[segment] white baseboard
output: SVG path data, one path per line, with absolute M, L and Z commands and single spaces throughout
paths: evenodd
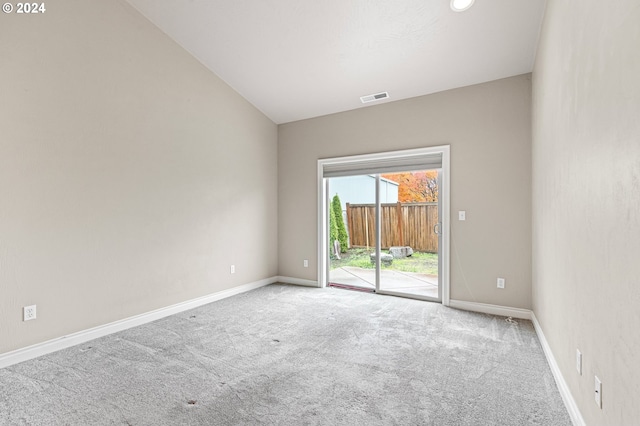
M 496 315 L 530 320 L 532 312 L 527 309 L 516 308 L 482 303 L 456 300 L 451 299 L 449 302 L 449 307 L 464 310 Z
M 92 340 L 97 338 L 144 324 L 216 301 L 278 282 L 280 277 L 271 277 L 197 298 L 110 323 L 64 336 L 44 342 L 9 352 L 0 355 L 0 368 L 2 368 Z
M 277 278 L 278 282 L 289 284 L 305 286 L 314 287 L 319 287 L 318 282 L 313 280 L 309 280 L 290 277 L 283 276 L 279 276 L 275 278 Z
M 581 414 L 557 363 L 540 325 L 533 311 L 531 314 L 531 319 L 549 365 L 554 377 L 561 396 L 569 413 L 571 420 L 575 426 L 587 426 Z

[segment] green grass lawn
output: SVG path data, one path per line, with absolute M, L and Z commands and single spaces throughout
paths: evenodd
M 438 275 L 438 257 L 437 253 L 430 253 L 414 252 L 412 256 L 400 259 L 394 259 L 391 266 L 382 265 L 383 269 L 397 270 L 398 271 L 419 273 L 431 275 Z M 333 259 L 330 260 L 330 269 L 348 266 L 370 269 L 374 268 L 370 261 L 370 253 L 374 253 L 374 249 L 356 248 L 352 248 L 346 253 L 341 254 L 341 260 Z M 382 250 L 382 253 L 388 253 L 388 250 Z

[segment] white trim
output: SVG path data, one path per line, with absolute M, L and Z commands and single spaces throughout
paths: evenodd
M 325 287 L 328 280 L 328 273 L 329 263 L 323 254 L 328 252 L 327 238 L 324 237 L 325 230 L 328 228 L 327 217 L 325 206 L 328 206 L 327 195 L 327 186 L 324 179 L 323 172 L 324 160 L 318 160 L 317 179 L 318 190 L 317 217 L 317 229 L 318 245 L 319 249 L 318 254 L 318 268 L 317 272 L 318 278 L 317 282 L 319 287 Z
M 573 424 L 576 426 L 587 426 L 583 418 L 564 378 L 557 363 L 540 325 L 534 313 L 531 311 L 531 319 L 549 365 L 554 377 L 561 396 L 567 409 Z
M 380 192 L 380 175 L 377 173 L 375 181 L 375 210 L 374 215 L 375 219 L 375 229 L 374 233 L 375 237 L 375 258 L 374 262 L 375 272 L 375 288 L 376 292 L 380 292 L 381 288 L 381 244 L 382 238 L 381 236 L 382 232 L 381 215 Z
M 317 281 L 297 278 L 284 276 L 279 276 L 277 277 L 276 277 L 278 281 L 277 282 L 288 284 L 303 286 L 314 287 L 320 287 Z
M 532 311 L 525 309 L 517 308 L 474 302 L 463 301 L 451 299 L 450 302 L 449 307 L 456 309 L 458 309 L 495 315 L 531 320 Z
M 176 304 L 99 326 L 67 335 L 0 355 L 0 369 L 28 360 L 73 346 L 98 338 L 144 324 L 172 315 L 195 308 L 242 293 L 256 289 L 277 282 L 279 277 L 273 277 L 242 285 Z
M 451 186 L 450 153 L 449 145 L 442 147 L 441 188 L 438 190 L 442 190 L 438 201 L 442 211 L 442 216 L 441 220 L 443 231 L 441 242 L 440 253 L 443 254 L 442 259 L 442 270 L 438 271 L 441 288 L 441 297 L 443 306 L 450 306 L 450 216 L 450 190 Z

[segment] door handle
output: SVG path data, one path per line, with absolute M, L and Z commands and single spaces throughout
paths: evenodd
M 441 233 L 441 223 L 436 223 L 434 226 L 434 233 L 438 235 L 442 234 Z

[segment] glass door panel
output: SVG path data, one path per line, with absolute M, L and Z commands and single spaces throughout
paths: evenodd
M 376 206 L 376 175 L 361 175 L 330 178 L 326 179 L 327 195 L 328 237 L 328 285 L 332 286 L 373 292 L 376 288 L 376 280 L 375 257 L 371 257 L 375 252 L 376 224 L 375 220 Z
M 423 170 L 419 171 L 400 172 L 380 175 L 380 192 L 388 191 L 395 186 L 397 197 L 387 197 L 387 202 L 381 200 L 380 209 L 381 244 L 380 249 L 380 276 L 378 292 L 416 298 L 440 301 L 442 297 L 439 275 L 440 255 L 440 207 L 438 202 L 439 182 L 439 170 Z

